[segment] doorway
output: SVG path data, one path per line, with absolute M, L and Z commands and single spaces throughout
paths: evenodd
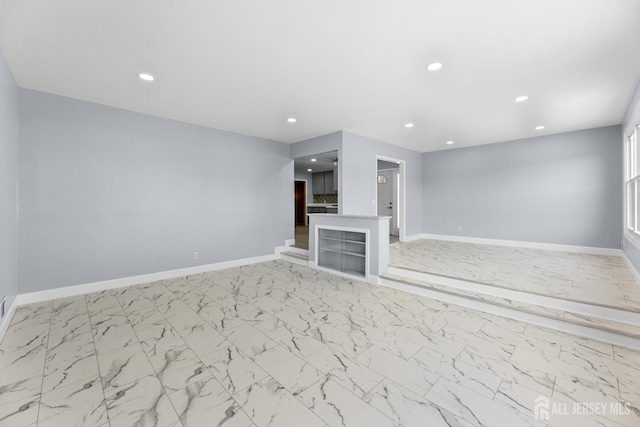
M 296 180 L 295 183 L 294 197 L 295 201 L 295 226 L 302 226 L 306 225 L 306 201 L 307 197 L 306 192 L 306 181 Z
M 383 169 L 378 170 L 377 181 L 377 216 L 387 216 L 391 217 L 389 223 L 389 235 L 398 236 L 399 232 L 397 218 L 398 211 L 397 206 L 397 202 L 394 205 L 394 201 L 397 201 L 397 196 L 396 184 L 398 180 L 397 176 L 398 172 L 397 169 Z
M 389 239 L 391 243 L 405 240 L 405 225 L 406 221 L 405 196 L 405 162 L 402 160 L 390 158 L 382 156 L 376 156 L 377 175 L 376 178 L 376 212 L 378 216 L 390 216 L 389 232 L 390 234 Z

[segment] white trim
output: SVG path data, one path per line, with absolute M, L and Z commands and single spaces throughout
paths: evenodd
M 111 289 L 185 276 L 218 270 L 274 260 L 279 258 L 277 254 L 268 255 L 216 263 L 147 274 L 116 279 L 64 287 L 53 289 L 16 295 L 16 304 L 20 305 L 79 295 Z
M 513 301 L 517 301 L 525 303 L 586 316 L 640 327 L 640 313 L 574 301 L 525 292 L 511 289 L 458 279 L 393 267 L 389 267 L 388 273 L 405 278 L 424 282 L 437 284 L 467 292 L 472 292 Z M 417 282 L 415 286 L 421 286 Z
M 0 324 L 0 343 L 1 343 L 12 320 L 14 315 L 17 308 L 17 297 L 13 299 L 13 300 L 11 305 L 7 311 L 4 318 Z
M 431 234 L 422 234 L 412 236 L 413 240 L 424 239 L 449 241 L 502 246 L 526 248 L 565 252 L 612 256 L 621 256 L 623 250 L 619 249 L 591 247 L 545 243 L 505 240 L 459 236 Z M 416 239 L 415 236 L 421 236 Z
M 377 173 L 378 169 L 377 165 L 378 160 L 397 163 L 399 166 L 400 194 L 400 216 L 399 239 L 402 242 L 406 241 L 407 218 L 406 211 L 407 213 L 406 202 L 407 197 L 406 184 L 406 161 L 404 160 L 381 155 L 376 155 L 376 175 L 372 181 L 375 183 L 375 213 L 377 214 L 378 205 L 377 194 Z
M 285 246 L 287 246 L 287 247 L 295 245 L 295 238 L 293 239 L 289 239 L 285 240 Z
M 381 278 L 381 284 L 390 288 L 433 299 L 447 303 L 469 308 L 492 314 L 567 333 L 637 350 L 640 350 L 640 339 L 614 333 L 555 319 L 528 313 L 480 301 L 470 299 L 417 286 L 385 280 Z
M 409 242 L 413 241 L 428 238 L 423 236 L 427 236 L 428 235 L 420 234 L 414 234 L 416 235 L 405 236 L 405 239 L 400 241 L 402 242 Z

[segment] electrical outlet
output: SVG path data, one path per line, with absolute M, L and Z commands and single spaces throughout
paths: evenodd
M 462 226 L 459 225 L 457 228 L 458 230 L 458 232 L 462 232 Z
M 198 259 L 199 255 L 198 252 L 193 252 L 193 259 Z

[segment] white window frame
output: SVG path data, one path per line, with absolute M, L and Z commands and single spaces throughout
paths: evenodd
M 633 242 L 636 246 L 640 247 L 640 102 L 636 106 L 629 122 L 623 131 L 624 167 L 624 233 L 627 238 Z

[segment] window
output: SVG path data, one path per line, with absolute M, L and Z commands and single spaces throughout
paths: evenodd
M 625 189 L 626 215 L 626 225 L 628 230 L 640 235 L 640 220 L 639 216 L 640 192 L 640 124 L 635 123 L 629 132 L 625 134 Z

